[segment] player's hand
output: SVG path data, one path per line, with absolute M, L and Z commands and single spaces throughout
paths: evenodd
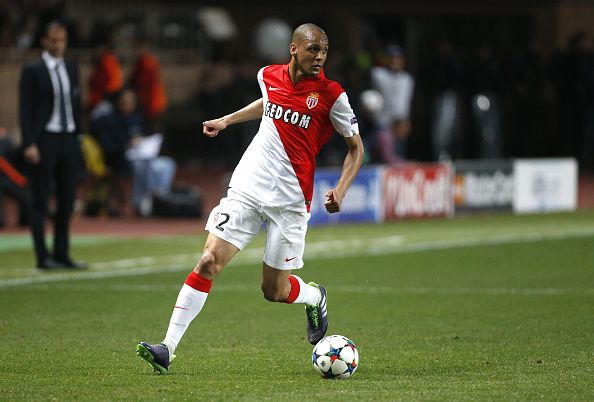
M 211 120 L 203 122 L 203 134 L 209 137 L 213 137 L 217 136 L 220 131 L 224 130 L 227 126 L 228 125 L 224 122 L 223 118 L 218 118 L 220 119 Z
M 24 149 L 24 156 L 27 162 L 31 164 L 36 165 L 41 161 L 40 153 L 38 148 L 36 144 L 32 144 Z
M 339 197 L 335 189 L 330 189 L 332 190 L 328 190 L 325 194 L 326 199 L 325 204 L 326 210 L 330 213 L 335 213 L 340 211 L 340 204 L 342 200 L 342 197 Z

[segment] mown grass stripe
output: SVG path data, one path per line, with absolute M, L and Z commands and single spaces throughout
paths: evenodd
M 403 244 L 402 236 L 388 236 L 348 242 L 348 248 L 343 240 L 334 240 L 314 242 L 307 245 L 305 259 L 328 259 L 367 255 L 384 255 L 421 252 L 426 251 L 520 243 L 527 243 L 574 238 L 581 238 L 594 236 L 594 228 L 564 230 L 556 233 L 543 233 L 507 235 L 498 235 L 486 237 L 432 241 L 408 244 Z M 167 256 L 134 258 L 94 263 L 91 270 L 86 272 L 40 273 L 35 272 L 33 276 L 0 280 L 0 288 L 35 284 L 131 276 L 164 272 L 172 272 L 191 269 L 191 266 L 199 256 L 194 254 L 179 254 Z M 244 251 L 236 256 L 232 263 L 236 265 L 252 264 L 261 262 L 263 252 L 263 248 L 253 248 Z M 21 268 L 26 271 L 31 268 Z

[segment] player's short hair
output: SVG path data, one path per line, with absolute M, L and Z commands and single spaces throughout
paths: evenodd
M 311 23 L 304 23 L 299 26 L 294 30 L 292 38 L 292 43 L 298 44 L 309 37 L 311 33 L 315 32 L 322 33 L 326 39 L 326 41 L 328 40 L 327 36 L 325 32 L 322 28 L 315 24 Z

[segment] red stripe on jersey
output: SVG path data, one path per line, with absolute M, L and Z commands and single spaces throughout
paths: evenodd
M 286 301 L 286 303 L 290 304 L 294 302 L 297 298 L 300 292 L 300 285 L 298 280 L 292 275 L 291 276 L 290 274 L 289 279 L 291 285 L 291 289 L 288 297 Z
M 196 273 L 193 270 L 186 279 L 185 284 L 186 284 L 194 289 L 208 294 L 212 286 L 212 280 L 207 279 Z
M 294 86 L 288 72 L 288 65 L 275 65 L 264 68 L 263 79 L 266 89 L 269 102 L 282 107 L 282 118 L 272 119 L 279 134 L 281 141 L 294 170 L 303 193 L 308 213 L 313 195 L 313 181 L 316 164 L 316 157 L 323 145 L 327 143 L 334 131 L 330 116 L 330 111 L 336 100 L 344 90 L 338 83 L 327 79 L 322 72 L 316 77 L 304 78 Z M 299 125 L 303 117 L 311 116 L 306 128 Z M 291 118 L 296 112 L 299 116 L 296 123 L 291 122 Z

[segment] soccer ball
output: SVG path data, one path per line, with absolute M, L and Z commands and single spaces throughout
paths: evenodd
M 315 345 L 312 355 L 312 363 L 315 371 L 325 378 L 333 378 L 344 379 L 348 378 L 354 373 L 358 366 L 359 357 L 357 348 L 351 340 L 341 335 L 332 335 L 324 338 Z

